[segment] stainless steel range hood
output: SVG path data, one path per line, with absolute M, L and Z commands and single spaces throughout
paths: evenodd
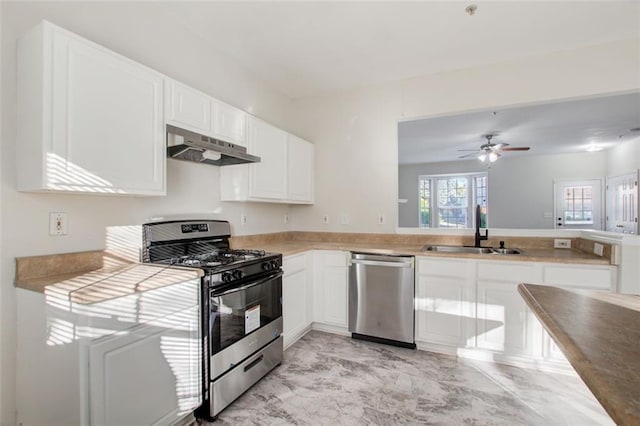
M 170 157 L 180 160 L 197 162 L 220 166 L 229 165 L 260 162 L 260 158 L 246 153 L 246 148 L 232 143 L 227 142 L 203 135 L 170 125 L 166 125 L 167 137 L 167 152 Z

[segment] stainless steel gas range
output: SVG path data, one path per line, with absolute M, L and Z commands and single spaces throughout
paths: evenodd
M 282 329 L 282 255 L 253 250 L 231 250 L 229 244 L 231 232 L 230 224 L 225 221 L 203 220 L 188 220 L 147 223 L 143 226 L 144 230 L 143 262 L 199 268 L 203 270 L 201 302 L 203 369 L 203 404 L 196 412 L 196 416 L 208 420 L 214 420 L 221 411 L 282 361 L 283 348 Z

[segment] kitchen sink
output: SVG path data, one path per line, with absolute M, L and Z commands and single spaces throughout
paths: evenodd
M 484 247 L 462 246 L 433 245 L 432 245 L 424 245 L 421 251 L 427 251 L 447 253 L 461 253 L 465 254 L 469 253 L 474 254 L 486 254 L 509 255 L 514 255 L 523 254 L 522 250 L 513 248 L 500 248 Z
M 422 251 L 428 251 L 450 253 L 461 253 L 484 254 L 491 254 L 493 251 L 493 249 L 489 247 L 477 247 L 455 246 L 451 246 L 441 245 L 443 246 L 435 245 L 427 245 L 422 248 Z
M 522 250 L 514 248 L 494 248 L 493 251 L 495 254 L 506 255 L 513 255 L 522 254 Z

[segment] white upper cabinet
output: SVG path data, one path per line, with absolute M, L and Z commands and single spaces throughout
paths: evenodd
M 62 191 L 111 194 L 165 195 L 165 137 L 163 113 L 163 75 L 48 22 L 44 21 L 19 40 L 17 81 L 18 97 L 17 154 L 17 187 L 23 191 Z
M 313 178 L 314 150 L 312 144 L 293 135 L 289 134 L 288 137 L 288 192 L 287 199 L 308 203 L 313 203 L 313 186 L 314 182 Z
M 247 120 L 248 114 L 241 110 L 219 101 L 208 95 L 174 80 L 166 79 L 166 87 L 167 97 L 165 103 L 166 120 L 168 124 L 238 145 L 247 147 Z
M 303 204 L 313 203 L 313 145 L 288 133 L 256 118 L 249 116 L 248 123 L 248 152 L 261 158 L 260 163 L 229 166 L 220 168 L 221 201 L 249 201 Z
M 247 119 L 248 115 L 243 111 L 219 101 L 214 101 L 213 112 L 214 133 L 213 136 L 222 140 L 247 147 Z
M 252 118 L 249 122 L 249 152 L 260 157 L 262 162 L 249 165 L 249 197 L 281 200 L 286 199 L 287 191 L 287 133 L 261 120 Z
M 212 98 L 207 95 L 176 81 L 167 79 L 166 84 L 167 99 L 166 104 L 166 111 L 167 123 L 199 133 L 208 135 L 212 133 L 213 129 L 212 122 Z

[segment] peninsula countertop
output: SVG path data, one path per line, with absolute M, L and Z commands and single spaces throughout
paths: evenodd
M 640 296 L 591 291 L 577 290 L 571 291 L 555 287 L 529 284 L 519 284 L 518 291 L 560 348 L 574 368 L 607 412 L 618 425 L 640 425 L 640 326 Z

